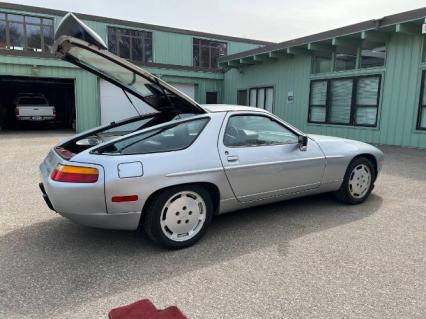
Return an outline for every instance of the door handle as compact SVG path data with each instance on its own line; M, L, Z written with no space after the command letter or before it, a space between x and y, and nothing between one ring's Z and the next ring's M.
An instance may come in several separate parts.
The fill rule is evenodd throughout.
M227 156L228 163L229 162L235 162L239 160L238 156L234 155L231 155Z

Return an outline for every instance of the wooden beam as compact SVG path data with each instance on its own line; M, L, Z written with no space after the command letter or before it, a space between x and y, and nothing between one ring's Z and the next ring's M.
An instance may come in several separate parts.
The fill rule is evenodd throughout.
M309 55L310 53L309 51L303 48L297 47L289 47L291 48L287 48L287 54L294 55Z
M279 58L283 57L287 55L286 50L275 50L277 51L273 51L269 52L269 57L272 58Z
M354 48L361 46L362 42L362 40L354 38L338 38L336 37L332 39L332 45L335 46L347 47Z
M228 67L236 67L240 66L239 60L231 60L233 61L228 61Z
M322 43L308 43L307 48L310 51L328 52L333 52L333 47L330 45L329 45Z
M417 35L421 34L421 25L418 25L410 23L399 23L395 25L395 32L400 33L413 35Z
M361 39L364 40L375 42L386 43L390 40L390 34L388 33L371 30L372 31L365 31L361 32Z
M262 62L268 60L269 58L268 54L264 55L266 54L261 54L259 55L255 55L254 57L254 61L258 62Z
M257 63L255 62L253 57L244 57L246 58L241 58L240 60L240 64L249 65L253 65Z

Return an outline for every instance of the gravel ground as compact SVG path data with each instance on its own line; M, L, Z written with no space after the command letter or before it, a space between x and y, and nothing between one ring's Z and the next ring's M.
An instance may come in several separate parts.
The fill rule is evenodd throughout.
M175 304L190 318L426 318L425 218L426 214L426 151L382 146L386 156L384 170L370 199L360 206L345 206L337 203L328 195L300 199L223 215L215 219L203 240L195 246L181 251L164 251L153 245L140 233L96 230L76 225L50 211L44 203L38 189L38 166L50 147L70 133L24 133L0 134L0 318L106 318L109 309L149 297L159 308Z

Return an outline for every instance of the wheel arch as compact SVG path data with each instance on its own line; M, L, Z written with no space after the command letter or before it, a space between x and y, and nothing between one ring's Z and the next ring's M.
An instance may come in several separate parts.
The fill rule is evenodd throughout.
M190 182L188 183L176 184L167 186L159 189L154 192L151 194L149 196L145 202L142 209L142 215L143 215L152 200L160 193L166 190L177 187L186 186L199 186L204 187L209 194L210 194L213 206L214 212L215 215L219 211L220 199L220 191L218 187L218 186L213 183L209 182Z
M374 174L375 178L377 178L378 172L378 163L377 159L373 154L369 153L361 153L363 154L359 154L352 158L352 159L349 164L353 162L356 159L361 158L365 158L369 160L370 160L373 165L374 170Z

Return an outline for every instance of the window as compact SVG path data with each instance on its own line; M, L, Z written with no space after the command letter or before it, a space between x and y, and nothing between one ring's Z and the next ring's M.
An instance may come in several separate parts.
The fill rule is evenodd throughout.
M227 51L227 43L209 40L200 39L194 38L193 41L193 66L197 67L213 69L218 69L218 58L226 55Z
M248 105L247 100L247 90L238 90L237 93L237 104L240 105L246 106Z
M262 87L258 88L252 88L250 89L249 100L249 105L255 107L261 108L271 112L273 111L273 105L274 91L273 87Z
M420 101L419 105L418 118L417 125L417 129L422 130L426 130L426 71L423 71L422 75L421 86Z
M362 68L377 67L386 65L385 64L386 50L386 44L379 45L376 43L372 43L364 40L362 47L361 54L361 63L360 67Z
M332 69L332 53L330 52L331 53L326 53L322 54L318 53L313 56L313 60L312 73L319 73L330 72Z
M163 152L176 151L189 147L194 142L208 122L208 118L201 118L203 119L190 120L182 123L174 124L161 128L157 128L119 141L100 148L97 152L99 153L111 155L125 155L142 154Z
M206 103L209 104L217 104L218 102L218 96L217 92L206 92Z
M111 27L108 27L108 47L109 51L125 59L140 63L153 62L152 45L152 32L134 30Z
M298 136L276 121L266 116L254 115L234 115L236 116L231 116L228 122L224 136L224 145L230 147L243 147L266 146L298 143Z
M37 52L48 52L50 47L53 43L53 20L51 19L32 16L28 16L13 14L0 13L0 48L7 48L13 50L23 50Z
M378 110L381 76L379 75L373 75L371 76L364 76L353 78L344 78L325 80L315 80L311 82L308 123L317 123L340 124L358 126L376 126Z
M335 71L350 70L355 69L356 67L357 53L358 49L356 48L338 47L336 48L335 57Z

